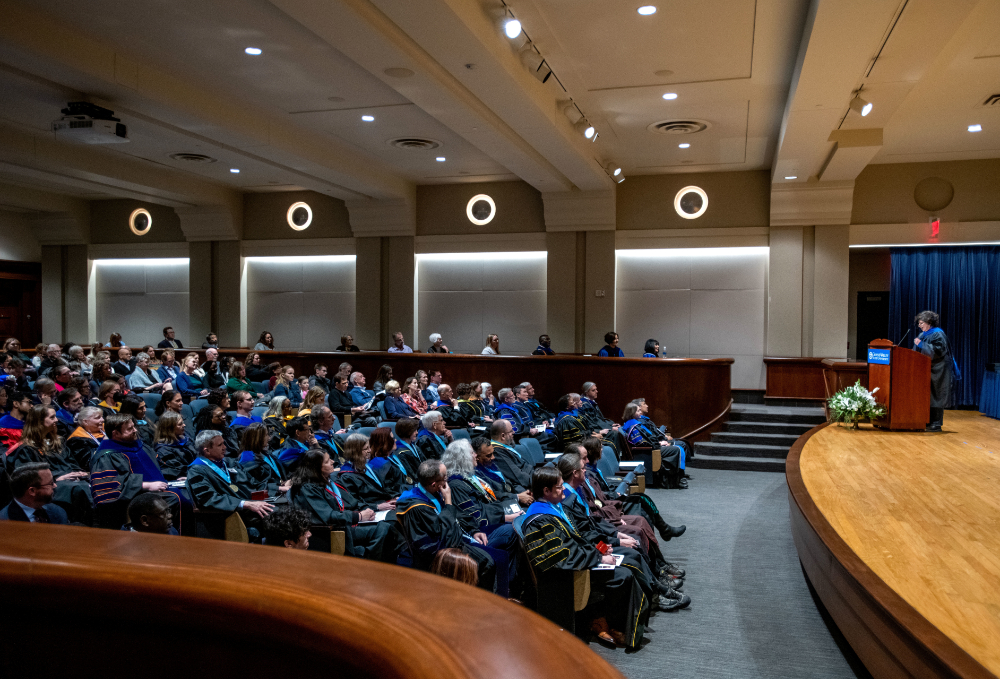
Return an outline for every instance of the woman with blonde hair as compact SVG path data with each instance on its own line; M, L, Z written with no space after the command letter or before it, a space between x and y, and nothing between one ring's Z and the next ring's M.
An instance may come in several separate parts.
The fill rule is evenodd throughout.
M328 394L320 387L316 386L308 390L297 415L301 417L309 415L313 409L324 404Z
M171 411L166 411L158 420L153 444L158 463L165 478L169 481L174 481L185 477L187 468L197 456L192 440L186 436L186 423L178 413Z
M195 374L198 367L199 355L193 352L186 355L183 360L181 366L181 370L177 375L173 388L180 392L186 401L199 398L208 394L208 389L206 388L202 378Z
M295 369L290 365L283 365L276 376L276 383L272 391L272 398L281 397L287 398L292 406L299 406L302 402L302 397L295 378Z

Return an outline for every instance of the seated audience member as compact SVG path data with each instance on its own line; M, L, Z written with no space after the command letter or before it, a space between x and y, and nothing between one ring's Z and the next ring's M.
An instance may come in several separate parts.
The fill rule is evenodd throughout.
M371 507L351 508L358 505L347 488L339 484L334 475L334 465L328 454L317 449L311 449L303 455L299 468L293 473L291 481L291 498L293 506L309 512L311 523L328 526L333 530L343 530L345 534L345 555L389 562L395 562L395 540L390 523L385 521L376 522L376 513Z
M428 406L433 409L433 411L441 414L448 429L463 429L473 425L464 416L458 400L453 397L452 391L450 386L446 384L440 384L437 388L437 394L438 398Z
M339 416L350 415L353 417L358 416L364 413L365 409L364 405L356 405L353 401L349 392L347 379L338 374L333 377L333 388L328 396L328 404L332 412Z
M282 371L282 367L280 363L274 362L268 365L269 377L267 381L268 389L269 392L273 390L277 383L279 373Z
M330 393L333 387L331 380L327 377L328 373L328 369L327 364L319 363L314 366L314 375L309 378L309 384L310 388L315 387L319 387L326 393Z
M243 391L250 395L252 403L253 399L261 396L246 375L246 368L242 362L237 361L232 364L229 379L226 385L227 390L230 395L234 395L238 391Z
M272 393L272 398L282 396L288 399L292 406L297 407L302 404L302 397L295 376L294 368L289 365L285 365L278 374L276 383Z
M57 404L56 398L57 392L54 381L47 377L39 377L34 384L34 399L38 404L53 405Z
M180 349L184 348L182 342L176 338L175 330L169 326L163 329L163 340L158 343L158 348L165 349Z
M93 406L84 406L75 416L74 427L65 439L64 450L64 455L74 461L77 467L85 471L90 469L91 459L105 436L104 429L104 413L100 408Z
M353 372L353 368L350 363L346 361L341 363L338 367L336 374L344 377L348 382L350 388L350 383L349 379L352 372Z
M497 403L493 393L492 385L487 382L478 383L472 382L473 387L474 397L481 401L488 415L492 417L494 413Z
M441 333L432 333L429 337L429 341L431 342L431 346L427 349L427 353L450 353L448 348L443 343L443 339Z
M397 501L376 470L368 466L371 453L369 438L361 433L348 436L344 444L344 456L346 461L341 467L338 479L342 486L348 489L354 497L363 504L377 507L378 511L394 510Z
M150 492L160 493L170 507L174 518L174 525L180 529L182 506L189 507L191 502L186 494L168 486L158 464L142 445L132 416L115 413L105 418L105 436L91 460L91 486L95 507L95 524L100 527L118 529L124 524L128 505L139 493Z
M482 355L499 355L499 337L495 334L491 334L487 336L486 345L481 352Z
M415 418L419 416L400 396L400 384L394 380L390 380L385 386L386 398L384 402L384 406L387 420L392 421L409 418Z
M583 419L592 429L600 432L603 436L608 434L612 430L619 427L611 420L605 417L596 401L598 393L597 385L592 382L585 382L583 385L580 400L579 412Z
M481 400L474 398L472 385L468 383L459 383L456 388L457 401L462 415L463 420L470 422L475 426L487 425L492 421L492 417L488 416Z
M58 366L67 365L67 363L62 357L62 352L61 347L57 344L49 344L46 347L44 356L38 366L37 373L39 377L48 376L51 371Z
M94 363L90 381L91 393L91 398L98 397L100 387L105 381L110 381L115 374L107 360L98 358Z
M601 563L613 565L617 562L613 554L604 555L578 533L563 509L563 478L556 467L541 467L533 471L531 481L532 492L536 500L528 509L521 527L525 549L532 567L541 572L556 569L573 571L592 569ZM620 565L613 570L591 571L591 599L586 609L594 619L590 628L604 640L633 649L639 648L650 610L644 593L629 568Z
M39 367L44 359L47 357L48 344L40 343L35 346L35 355L30 359L31 368L31 372L36 375L38 375Z
M7 384L13 384L14 388L25 393L31 390L29 381L25 374L26 362L16 358L11 358L9 361L9 370L8 377L6 381Z
M290 404L286 397L278 397L271 400L268 405L268 409L263 416L263 420L269 431L270 435L269 446L271 450L276 451L281 448L286 436L285 426L295 415L295 410Z
M580 402L578 393L571 393L560 397L557 403L558 414L555 419L555 433L564 450L571 443L579 443L586 437L592 434L591 428L580 415L578 407Z
M205 350L206 360L194 373L200 377L204 386L210 389L225 387L228 381L228 377L223 370L219 357L218 350L214 348L209 348Z
M534 422L537 423L548 422L550 426L554 423L555 415L546 409L535 397L535 390L533 386L530 382L524 382L517 386L525 390L524 404L529 408Z
M685 451L680 447L674 444L672 439L668 440L662 432L640 420L640 405L633 402L626 405L623 415L624 423L622 427L622 434L632 446L648 446L660 450L661 458L661 468L659 475L664 486L685 489L688 485L685 475ZM646 406L644 400L641 406Z
M123 347L122 336L120 333L115 332L110 335L109 342L104 345L107 348L117 349Z
M515 390L510 388L502 388L498 394L499 403L496 407L495 416L510 422L515 436L535 436L541 431L534 427L529 411L522 411L514 406L517 400Z
M111 364L112 369L115 373L128 378L134 370L136 362L133 359L132 353L130 348L126 346L122 346L117 351L117 360Z
M338 466L343 457L343 447L337 435L345 433L346 429L336 430L338 420L329 407L320 404L310 413L310 418L317 447L329 453Z
M147 407L145 401L140 397L134 394L126 395L122 400L119 411L120 413L129 415L134 418L141 441L148 446L152 447L156 431L156 427L146 419Z
M304 401L309 389L308 379L305 375L297 377L296 382L300 396L300 398Z
M145 353L139 353L136 357L136 365L135 369L128 379L131 388L138 393L147 392L157 392L163 389L163 382L159 380L159 376L149 366L150 356Z
M70 382L70 388L76 389L81 396L85 404L91 404L93 394L90 385L90 381L85 377L79 376L73 378Z
M307 450L316 447L316 441L312 431L311 425L307 418L294 418L285 424L285 434L284 446L278 453L278 458L290 472L294 472L300 458Z
M624 357L624 354L618 346L619 339L617 333L612 331L605 334L604 338L606 345L599 351L597 355L603 357Z
M428 405L433 400L428 389L429 385L429 378L427 372L423 370L417 370L414 377L418 385L418 388L421 396Z
M247 379L256 382L265 382L269 380L271 373L267 365L262 362L260 354L256 352L250 352L245 362L246 374Z
M174 350L168 349L161 353L161 364L156 372L159 381L165 385L171 384L175 381L180 370L180 366L176 363Z
M68 524L69 520L66 511L52 502L58 483L54 480L52 471L45 462L24 464L12 473L10 479L10 489L14 499L0 511L0 521L10 520L15 521L60 524Z
M57 392L60 392L67 387L74 375L72 369L67 365L60 365L53 368L49 373L49 377L54 382L54 386Z
M264 519L261 531L264 537L263 545L274 546L308 551L312 534L310 530L311 523L309 513L303 510L289 505L285 505L276 509Z
M158 465L165 479L169 481L183 480L187 472L187 468L194 460L196 456L193 440L186 435L187 424L177 412L168 411L158 420L153 441L153 447Z
M470 535L464 530L459 520L459 509L452 504L451 490L448 484L446 467L438 460L425 460L418 468L417 484L400 496L396 511L398 526L410 551L415 567L427 570L440 550L450 548L460 549L476 561L479 573L478 586L493 592L496 579L496 562L485 548L489 540L483 532L476 532Z
M348 351L357 352L361 350L354 344L354 338L348 334L341 337L341 343L336 349L336 351Z
M539 344L532 353L532 355L546 356L547 355L554 355L555 353L551 348L551 338L546 334L539 336Z
M385 385L392 380L392 367L388 364L383 364L378 371L376 379L373 385L373 389L376 393L385 391Z
M127 509L129 531L168 535L180 535L172 524L173 517L170 507L163 497L155 493L143 493L136 496L130 503Z
M521 384L512 389L514 400L510 404L521 416L522 420L528 428L529 435L537 440L542 447L554 450L558 448L557 438L548 432L547 428L550 424L548 420L542 420L536 423L534 411L528 403L528 389Z
M263 331L261 334L257 343L253 348L254 351L265 351L274 350L274 343L273 336L268 331Z
M44 463L49 466L57 483L53 500L68 513L71 521L88 524L92 522L91 510L92 504L87 472L79 467L73 459L64 456L63 439L57 434L55 407L46 405L36 405L27 413L21 440L6 451L6 468L12 471L25 464L34 463Z
M382 476L382 469L384 465L389 463L388 456L394 450L396 441L391 430L385 427L377 427L369 435L369 444L371 449L368 466Z
M236 430L241 427L246 427L254 423L262 423L263 419L259 416L253 415L254 399L252 395L246 391L242 390L237 390L232 395L232 400L235 405L236 411L236 415L231 424L232 428Z
M153 345L144 345L141 351L149 356L149 364L154 370L159 367L160 363L157 359L155 348Z
M21 342L16 338L10 337L5 340L2 351L12 358L14 360L20 360L26 364L31 362L31 357L21 351Z
M154 412L157 417L161 417L165 412L170 411L180 414L184 405L183 399L179 391L168 391L163 393L155 408Z
M420 425L419 420L414 418L405 418L397 421L395 427L395 437L396 441L395 448L388 456L388 461L394 465L405 477L404 485L412 486L415 482L419 465L426 459L420 449L416 444L417 436Z
M219 344L218 337L216 333L210 332L206 337L206 339L202 346L202 349L207 349L211 348L218 349Z
M412 487L414 475L410 474L406 467L396 454L397 442L391 430L384 427L379 427L372 431L369 440L371 451L368 467L378 474L386 490L391 497L397 497L402 492Z
M440 370L432 369L428 373L428 383L425 390L431 393L431 398L427 398L428 402L439 400L440 397L438 391L443 381L443 376Z
M412 349L404 343L403 332L396 332L392 334L392 346L389 347L387 351L394 353L412 353Z
M426 413L427 409L427 403L420 391L419 380L415 377L409 377L404 382L402 389L401 398L411 410L418 415L422 415Z
M421 416L421 428L418 434L417 443L423 454L424 459L439 459L447 446L453 439L453 435L447 428L442 414L435 409Z
M498 419L491 424L490 433L495 459L495 464L505 478L521 488L531 488L531 474L534 464L514 448L514 435L510 420Z
M78 372L80 376L89 376L92 371L92 363L91 358L86 355L82 347L78 345L72 345L69 350L70 361L78 363L80 366Z
M269 451L269 433L266 426L261 423L253 423L244 429L241 441L242 450L239 460L247 475L249 485L253 491L267 490L271 497L281 491L287 491L289 487L287 480L289 476L282 462Z
M660 354L660 345L656 339L648 339L645 344L643 356L645 358L658 358Z
M510 507L515 502L522 506L529 506L534 499L531 495L530 490L513 482L504 475L496 465L494 447L491 441L488 437L477 436L470 441L474 452L476 465L475 473L481 482L489 486L499 501Z
M298 411L297 416L301 417L305 417L310 415L313 409L324 404L327 398L327 394L321 387L311 387L307 392Z
M349 393L351 399L355 406L365 406L371 401L374 394L366 389L366 379L362 373L358 372L352 372L349 378L349 382L351 386Z
M196 374L198 367L199 356L195 353L189 353L184 358L181 365L181 370L177 375L173 389L180 392L186 401L203 397L208 394L207 386L200 375Z
M187 470L186 487L195 507L229 513L238 511L248 528L259 528L260 520L273 511L274 507L266 501L251 501L251 491L246 473L236 461L226 458L226 445L220 431L206 430L199 433L195 440L195 448L198 454Z
M223 438L227 451L227 457L237 459L241 451L237 434L229 427L227 414L222 406L214 405L208 405L196 414L194 423L196 434L209 429L218 431Z
M57 430L60 436L65 440L76 426L75 422L76 416L84 406L84 399L77 389L70 386L58 393L57 400L59 407L56 414L58 419L57 426Z
M431 573L462 582L469 585L476 586L478 581L478 566L475 560L457 548L447 548L439 551L435 556L430 569Z
M122 391L119 384L116 380L112 379L104 382L100 385L100 389L98 393L98 407L102 408L107 416L118 412L120 408L119 398L122 398Z

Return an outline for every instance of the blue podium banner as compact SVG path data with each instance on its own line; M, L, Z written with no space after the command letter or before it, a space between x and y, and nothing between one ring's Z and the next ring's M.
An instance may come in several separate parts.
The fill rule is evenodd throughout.
M878 349L868 348L868 363L873 364L878 364L889 365L890 361L891 349Z

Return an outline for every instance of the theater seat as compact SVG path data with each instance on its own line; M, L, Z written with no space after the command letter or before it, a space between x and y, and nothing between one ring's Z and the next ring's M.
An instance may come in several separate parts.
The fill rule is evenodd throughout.
M189 404L184 404L181 409L181 415L183 420L184 420L188 430L193 431L194 412Z
M157 393L142 393L138 394L146 404L148 411L153 411L160 401L161 399L161 395Z
M384 400L380 401L376 404L378 412L383 420L387 418L385 407Z
M344 531L333 531L330 526L324 525L312 525L309 529L312 534L310 541L308 550L334 554L334 555L343 556L346 550L346 536Z
M210 404L204 399L192 399L188 405L190 408L194 416L196 416L198 412Z
M262 394L266 394L270 391L267 386L267 383L263 382L251 382L252 385L256 393Z
M378 424L378 428L386 428L391 430L394 436L395 434L395 429L396 423L391 421L383 421Z
M451 430L454 440L463 439L471 439L470 435L466 429L455 429Z
M268 408L267 406L257 406L252 409L252 415L254 416L263 418L264 414L267 412Z
M520 451L526 451L529 459L533 460L535 464L543 463L545 460L545 455L538 441L529 437L525 437L514 447Z

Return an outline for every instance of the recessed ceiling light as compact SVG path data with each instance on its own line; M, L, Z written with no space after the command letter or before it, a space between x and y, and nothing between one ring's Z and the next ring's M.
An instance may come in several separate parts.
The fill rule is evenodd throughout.
M447 158L443 157L436 157L436 161L439 162L445 162Z
M646 5L638 8L637 10L640 15L648 16L656 13L657 9L655 6L650 5Z
M674 100L678 98L678 94L671 92L669 92L662 95L662 98L666 100Z
M245 53L249 55L258 55L262 54L262 50L260 48L252 47L245 48Z
M974 125L969 125L967 129L968 129L969 132L978 132L982 130L982 128L980 124L972 124Z
M797 179L797 176L785 176L784 178L787 180L792 180Z
M507 37L511 39L517 38L522 33L522 25L517 19L510 19L504 25L504 30Z
M370 115L364 115L361 117L362 121L369 122L371 122L375 120L374 116Z
M690 147L690 144L688 143L680 143L678 148L685 149Z
M230 171L231 173L236 174L240 173L240 169L236 168L231 168Z

